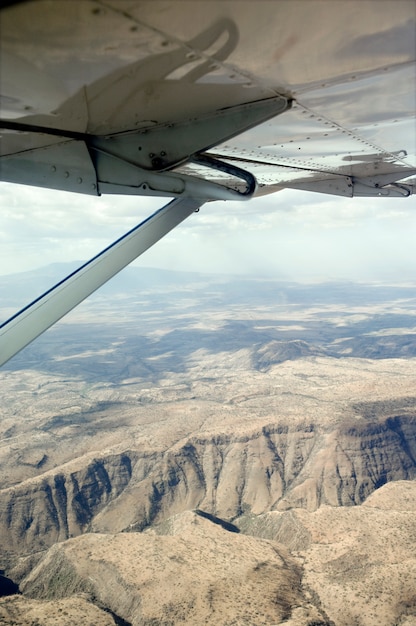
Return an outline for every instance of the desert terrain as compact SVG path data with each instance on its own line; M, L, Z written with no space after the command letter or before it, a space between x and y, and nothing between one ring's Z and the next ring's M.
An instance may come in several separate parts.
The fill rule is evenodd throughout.
M131 267L2 368L0 418L0 550L4 587L20 593L0 597L0 624L118 624L123 626L191 624L321 626L411 626L416 624L416 295L415 286L347 283L298 284L284 280L162 271ZM30 273L0 278L0 313L3 320L66 271L52 265L34 279Z

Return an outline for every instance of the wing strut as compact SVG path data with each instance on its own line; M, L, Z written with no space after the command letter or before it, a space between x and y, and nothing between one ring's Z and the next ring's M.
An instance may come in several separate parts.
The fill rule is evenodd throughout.
M13 316L0 327L0 366L6 362L121 270L149 248L192 213L199 209L205 200L188 197L174 200L157 211L152 215L101 252Z

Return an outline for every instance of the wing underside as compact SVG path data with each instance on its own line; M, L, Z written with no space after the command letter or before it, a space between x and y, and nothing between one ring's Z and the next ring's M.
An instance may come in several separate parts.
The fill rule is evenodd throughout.
M1 12L1 179L91 194L130 193L178 196L196 180L210 181L244 193L246 182L234 174L233 167L250 171L258 181L257 194L269 193L287 187L347 196L407 196L413 192L416 169L415 96L415 4L408 0L353 0L330 2L324 0L260 1L255 3L215 0L193 2L109 0L33 1L14 3ZM209 167L193 156L205 153L231 167Z

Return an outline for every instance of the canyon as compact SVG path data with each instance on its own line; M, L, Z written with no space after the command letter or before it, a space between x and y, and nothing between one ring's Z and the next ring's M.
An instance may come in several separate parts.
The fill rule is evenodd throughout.
M4 573L19 585L21 594L0 597L0 623L23 624L113 624L264 624L366 626L416 624L414 499L416 483L416 321L413 285L299 284L269 279L212 276L130 268L120 280L103 289L3 368L0 438L0 551ZM19 275L12 288L2 276L4 313L30 292L30 275Z

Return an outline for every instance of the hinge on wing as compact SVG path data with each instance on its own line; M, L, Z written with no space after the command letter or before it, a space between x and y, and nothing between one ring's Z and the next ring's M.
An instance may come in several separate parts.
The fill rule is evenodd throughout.
M194 155L190 161L198 165L220 171L245 183L245 190L240 190L238 184L233 188L225 184L180 172L151 172L99 148L95 155L95 163L98 179L98 193L156 196L201 198L205 201L216 200L246 200L252 197L257 187L256 179L251 173L233 165L226 163L204 154Z
M87 143L96 169L100 193L120 193L129 194L203 197L207 200L239 200L251 198L257 189L255 177L249 172L206 154L206 150L290 108L292 102L288 96L279 95L271 98L218 109L207 115L167 124L163 124L132 132L103 137L91 137ZM221 176L213 182L191 171L193 166L213 169L226 175L226 184L221 184ZM185 172L173 169L184 165ZM230 183L230 179L237 179L236 184ZM188 162L191 166L190 171L186 170Z
M406 169L405 171L399 170L390 173L377 175L361 178L353 177L354 196L369 196L392 197L408 197L413 193L414 183L396 182L416 174L416 169Z
M190 160L190 162L210 168L224 173L235 178L243 180L246 184L246 187L245 191L234 190L243 197L252 197L257 189L257 181L253 174L243 169L229 163L222 161L207 154L202 153L193 156Z

